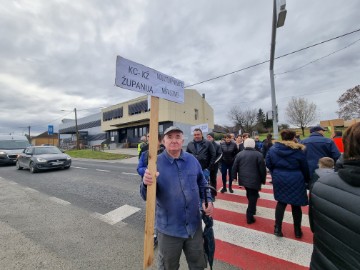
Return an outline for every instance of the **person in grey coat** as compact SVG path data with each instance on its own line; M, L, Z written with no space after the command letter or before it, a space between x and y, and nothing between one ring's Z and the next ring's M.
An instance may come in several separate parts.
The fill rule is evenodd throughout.
M257 201L259 197L259 192L261 189L261 184L265 184L266 178L266 168L265 164L264 159L261 153L255 149L255 143L254 139L249 138L244 141L244 150L237 154L232 168L232 174L236 181L236 176L238 179L239 186L244 186L246 190L246 194L248 201L248 206L246 214L248 224L251 224L255 222L256 207Z

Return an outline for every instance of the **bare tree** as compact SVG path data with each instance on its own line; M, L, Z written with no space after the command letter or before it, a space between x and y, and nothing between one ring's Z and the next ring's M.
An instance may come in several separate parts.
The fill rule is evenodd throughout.
M342 119L349 120L355 118L359 118L360 116L360 85L358 85L353 88L349 89L344 93L340 96L337 102L340 108L339 111L337 111L339 118L344 118Z
M241 110L239 107L233 106L228 113L229 118L233 121L235 125L239 127L242 131L243 132L247 132L251 133L252 132L257 120L257 110L255 109L251 109Z
M297 98L293 97L289 102L287 107L286 109L287 119L289 123L301 128L303 136L304 136L304 130L308 125L316 120L317 116L316 110L317 108L315 104L303 98Z

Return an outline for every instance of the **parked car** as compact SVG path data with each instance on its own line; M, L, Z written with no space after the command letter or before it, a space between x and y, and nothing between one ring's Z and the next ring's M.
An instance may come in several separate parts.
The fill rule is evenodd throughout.
M0 135L0 165L6 165L10 164L14 165L16 162L17 157L25 148L30 146L30 144L26 136L22 135Z
M71 165L71 157L63 152L58 148L54 146L32 146L27 148L17 157L16 166L17 169L20 170L24 168L29 168L31 173L34 173L41 170L46 170L60 168L65 169L69 169Z

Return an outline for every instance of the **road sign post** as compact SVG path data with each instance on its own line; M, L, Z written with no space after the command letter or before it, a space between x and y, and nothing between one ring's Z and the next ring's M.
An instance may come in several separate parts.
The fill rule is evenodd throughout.
M152 265L154 258L154 242L153 240L154 230L156 196L156 176L157 168L156 164L157 158L158 133L159 111L159 98L163 98L175 102L180 103L184 103L184 82L150 68L118 56L116 63L116 77L115 82L116 86L126 89L143 93L151 96L150 123L149 157L148 166L153 178L153 184L147 188L146 215L144 242L144 254L143 267L145 269Z

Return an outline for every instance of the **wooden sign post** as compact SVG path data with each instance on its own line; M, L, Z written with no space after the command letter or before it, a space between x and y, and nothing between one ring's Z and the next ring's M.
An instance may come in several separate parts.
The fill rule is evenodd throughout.
M152 185L147 187L146 212L146 217L144 243L144 256L143 267L145 269L152 265L154 258L154 225L155 217L156 195L156 176L157 168L156 164L157 158L159 111L159 98L163 98L175 102L184 103L184 82L150 68L118 56L116 64L116 77L115 82L116 86L130 90L140 92L151 96L150 118L149 147L149 152L148 167L151 173L154 181Z
M149 150L148 167L152 175L153 181L154 181L152 185L147 187L146 215L145 229L144 246L144 255L143 268L145 269L150 266L151 266L154 258L154 225L155 217L156 195L156 176L157 168L156 164L157 158L158 136L158 120L159 102L159 98L151 96L151 100L150 121L150 130L149 135L150 139L149 146Z

